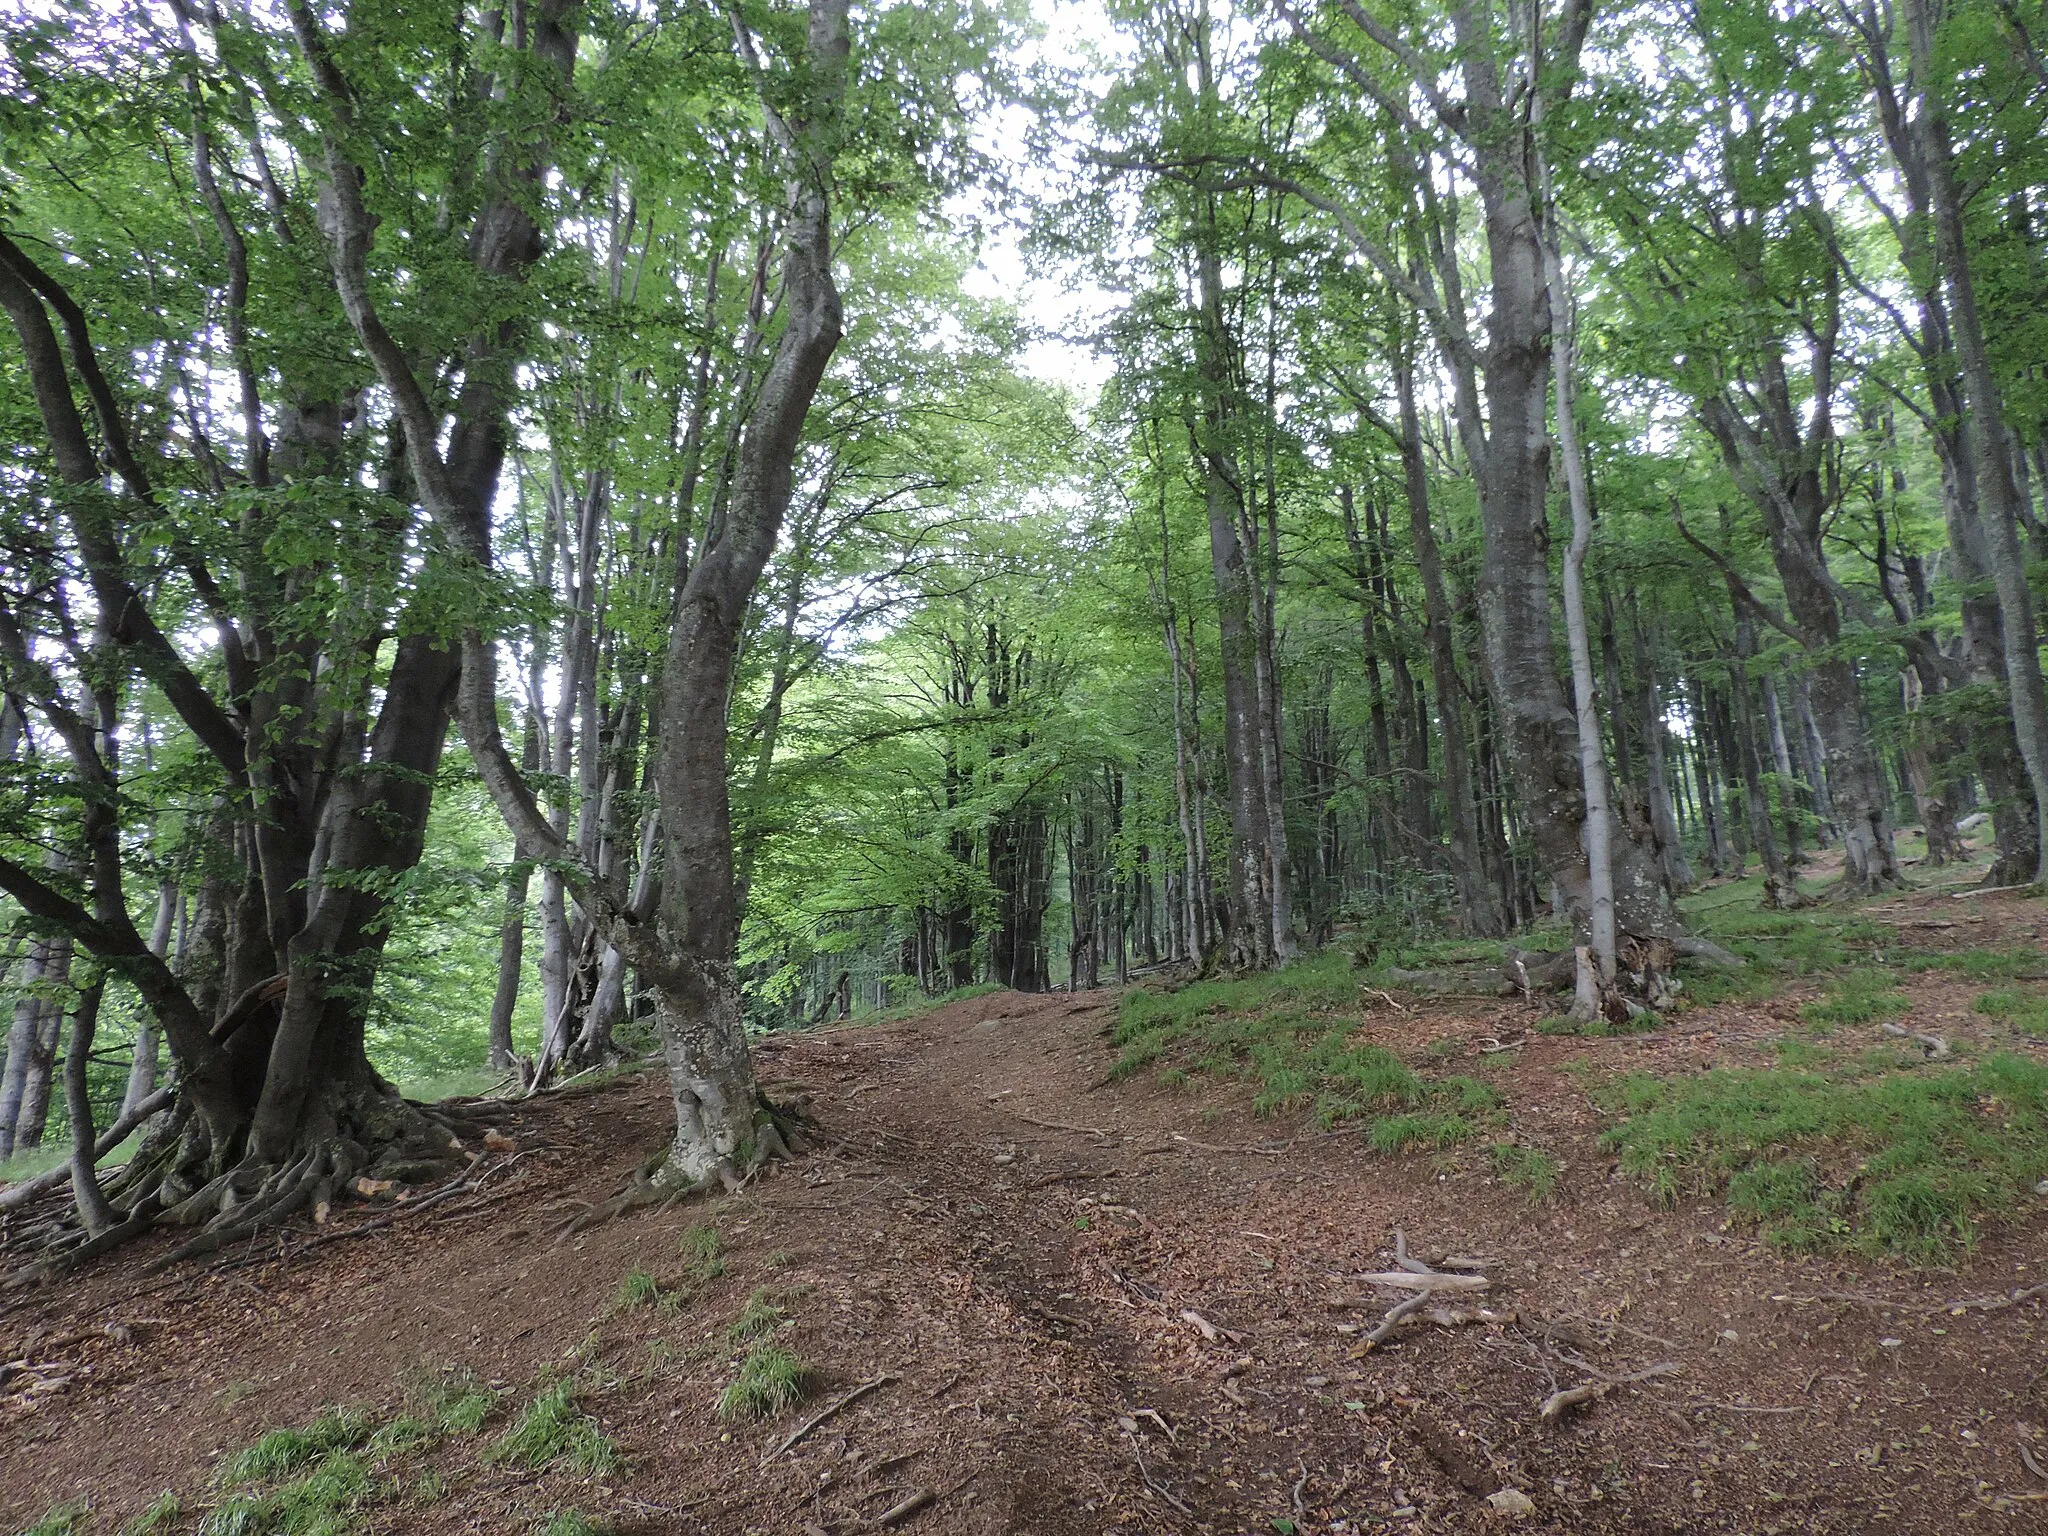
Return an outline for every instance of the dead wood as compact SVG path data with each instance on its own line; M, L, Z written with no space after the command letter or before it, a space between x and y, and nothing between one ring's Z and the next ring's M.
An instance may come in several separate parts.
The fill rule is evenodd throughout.
M1178 1511L1186 1515L1193 1516L1195 1512L1192 1507L1155 1480L1152 1476L1146 1463L1136 1436L1126 1432L1131 1443L1141 1479L1147 1488Z
M886 1372L849 1390L812 1416L792 1432L761 1460L761 1465L766 1465L789 1450L842 1410L882 1387L899 1379L897 1375Z
M1179 1318L1192 1326L1209 1342L1224 1340L1236 1342L1244 1338L1241 1333L1218 1326L1192 1309L1181 1309Z
M1425 1290L1404 1299L1387 1312L1380 1323L1363 1338L1362 1342L1366 1347L1376 1346L1391 1336L1405 1319L1429 1304L1432 1294Z
M880 1515L872 1523L873 1528L886 1529L902 1522L934 1501L936 1496L932 1489L920 1488L913 1491Z
M1571 1408L1603 1397L1617 1387L1677 1372L1680 1368L1677 1361L1664 1361L1640 1371L1613 1377L1580 1360L1564 1357L1567 1364L1592 1376L1593 1380L1576 1387L1559 1390L1544 1400L1539 1411L1540 1422L1555 1423Z
M1445 1273L1436 1271L1415 1272L1406 1270L1362 1273L1351 1277L1360 1283L1396 1288L1427 1291L1442 1290L1475 1291L1487 1289L1492 1282L1482 1275Z
M1883 1022L1880 1027L1884 1032L1895 1037L1910 1039L1920 1044L1923 1048L1925 1059L1934 1060L1945 1058L1951 1053L1949 1044L1941 1037L1915 1031L1891 1022Z
M1118 1133L1100 1128L1087 1127L1035 1117L1000 1103L996 1106L1012 1116L1026 1123L1042 1128L1107 1139L1116 1139Z

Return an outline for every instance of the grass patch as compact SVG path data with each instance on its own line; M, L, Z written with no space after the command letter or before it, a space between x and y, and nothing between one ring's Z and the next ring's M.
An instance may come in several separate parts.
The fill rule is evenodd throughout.
M357 1449L366 1444L377 1429L374 1418L362 1409L336 1406L325 1409L304 1429L280 1429L269 1432L229 1460L218 1475L221 1482L229 1486L268 1481L275 1482L332 1453Z
M1975 1011L2010 1024L2020 1033L2030 1038L2048 1038L2048 997L2012 986L1985 992L1977 998L1973 1006Z
M1949 1069L1903 1066L1874 1052L1822 1072L1798 1066L1715 1070L1682 1079L1630 1076L1602 1091L1603 1105L1622 1119L1602 1134L1603 1145L1618 1153L1622 1170L1665 1205L1688 1196L1725 1194L1732 1209L1755 1220L1769 1241L1798 1251L1853 1246L1925 1260L1974 1245L1983 1219L2020 1203L2048 1170L2048 1066L2002 1051Z
M553 1512L546 1516L536 1528L538 1536L615 1536L619 1528L609 1521L572 1509Z
M181 1502L175 1493L165 1490L142 1511L121 1527L121 1536L153 1536L158 1533L174 1530L182 1511Z
M1664 1020L1652 1010L1644 1009L1618 1024L1601 1017L1582 1022L1566 1016L1553 1016L1540 1020L1534 1027L1535 1031L1544 1035L1560 1037L1605 1038L1654 1032L1663 1026Z
M418 1103L431 1104L454 1098L482 1097L506 1083L508 1074L483 1068L473 1068L404 1081L399 1086L401 1096Z
M361 1509L376 1492L369 1468L363 1458L346 1450L325 1454L310 1471L266 1494L237 1496L210 1510L198 1526L198 1536L356 1536L363 1528Z
M70 1150L67 1142L60 1138L48 1142L40 1147L18 1152L10 1157L0 1161L0 1186L31 1179L69 1162ZM140 1138L140 1131L125 1138L98 1160L96 1166L103 1169L126 1165Z
M1824 1030L1839 1026L1853 1026L1895 1017L1910 1011L1910 1000L1897 990L1893 974L1885 969L1866 967L1847 971L1831 981L1824 997L1801 1006L1801 1017Z
M449 1365L411 1370L401 1374L400 1385L420 1417L440 1435L476 1433L496 1409L500 1395L485 1384L467 1367Z
M1444 1112L1419 1112L1380 1117L1372 1121L1367 1137L1374 1150L1388 1154L1448 1148L1471 1138L1475 1133L1475 1127L1461 1115Z
M1941 970L1960 974L1969 979L1979 981L2007 980L2043 970L2043 958L2038 950L2018 948L2005 950L1977 949L1939 953L1917 953L1909 957L1901 957L1901 963L1915 970Z
M1786 979L1820 975L1897 953L1897 930L1847 909L1825 905L1788 913L1761 908L1761 876L1738 881L1680 902L1681 910L1693 932L1716 942L1749 963L1739 971L1690 962L1681 965L1687 1003L1700 1007L1731 1001L1756 1001L1773 995Z
M1513 1143L1495 1143L1491 1149L1491 1158L1496 1176L1504 1186L1523 1190L1531 1206L1545 1206L1553 1203L1556 1197L1562 1167L1556 1158L1542 1150Z
M575 1383L565 1378L544 1389L527 1404L516 1421L491 1448L489 1459L537 1470L561 1464L584 1474L605 1474L617 1469L621 1459L617 1446L579 1405Z
M785 1412L805 1399L815 1375L811 1368L789 1350L775 1343L761 1342L749 1350L731 1384L721 1393L717 1405L717 1417L728 1422L763 1419Z
M727 1330L728 1341L736 1349L768 1338L781 1328L788 1316L767 1289L757 1289L750 1293L737 1316Z
M1384 1149L1447 1144L1471 1134L1470 1111L1497 1106L1498 1094L1468 1078L1427 1081L1390 1049L1355 1040L1360 984L1343 954L1328 951L1276 972L1235 979L1201 981L1175 992L1136 990L1125 994L1112 1040L1119 1053L1111 1075L1128 1076L1172 1056L1173 1064L1160 1074L1180 1087L1198 1075L1244 1078L1254 1083L1253 1111L1264 1116L1307 1109L1324 1129L1360 1121L1394 1121L1373 1138Z
M53 1507L32 1524L22 1529L19 1536L73 1536L81 1530L81 1523L86 1517L89 1508L84 1501L74 1501Z
M653 1304L661 1299L663 1292L660 1282L652 1272L636 1263L622 1280L613 1300L612 1308L615 1312Z
M715 1227L708 1223L694 1222L684 1229L680 1241L680 1249L683 1260L693 1280L700 1284L722 1276L724 1269L720 1237Z

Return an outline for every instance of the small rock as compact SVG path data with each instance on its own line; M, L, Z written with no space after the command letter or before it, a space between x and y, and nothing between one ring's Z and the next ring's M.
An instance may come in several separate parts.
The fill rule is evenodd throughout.
M1739 1333L1731 1329L1729 1330L1723 1330L1719 1335L1721 1339L1727 1342L1739 1342Z
M1879 1341L1880 1347L1889 1348L1901 1348L1904 1341L1896 1337L1886 1337Z
M1522 1491L1512 1488L1503 1488L1488 1496L1486 1501L1496 1512L1516 1517L1534 1514L1536 1509L1534 1502Z
M1328 1386L1329 1378L1325 1376L1317 1375L1304 1378L1304 1384L1310 1388L1322 1388Z
M2048 1195L2048 1179L2044 1179L2034 1186L2034 1193L2041 1195Z

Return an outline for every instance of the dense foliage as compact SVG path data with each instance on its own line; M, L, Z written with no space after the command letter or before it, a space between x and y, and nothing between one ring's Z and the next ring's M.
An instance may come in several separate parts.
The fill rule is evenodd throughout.
M43 6L6 21L0 79L1 487L0 887L8 895L0 1154L62 1133L66 1055L101 1129L178 1067L185 1160L153 1197L169 1209L250 1157L289 1164L324 1112L359 1142L406 1137L322 1083L549 1077L667 1042L705 1104L745 1097L722 1158L768 1125L718 1029L675 1054L685 1014L767 1029L984 985L1089 987L1147 965L1269 968L1345 929L1377 945L1450 931L1491 938L1556 915L1575 933L1583 1007L1654 1005L1689 939L1672 900L1698 879L1760 865L1773 903L1809 900L1816 853L1860 891L1958 856L1963 819L1992 818L1999 884L2039 878L2048 739L2035 618L2048 533L2043 13L1987 0L1773 4L1113 4L1034 19L1002 6L607 5L186 7ZM1048 348L1059 283L1107 299L1102 326ZM990 269L1056 274L1000 294Z

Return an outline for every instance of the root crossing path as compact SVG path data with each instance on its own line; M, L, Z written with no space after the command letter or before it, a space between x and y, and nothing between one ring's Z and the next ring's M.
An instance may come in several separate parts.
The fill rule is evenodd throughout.
M2048 1510L2020 1448L2042 1458L2041 1304L1948 1314L1927 1303L2048 1272L2038 1222L1960 1277L1786 1260L1727 1230L1719 1205L1658 1211L1611 1175L1586 1098L1546 1040L1491 1068L1519 1136L1539 1136L1565 1163L1560 1200L1540 1210L1494 1180L1485 1143L1437 1156L1380 1157L1357 1131L1323 1135L1292 1117L1254 1118L1238 1084L1166 1087L1146 1073L1111 1082L1113 994L978 997L908 1021L772 1039L761 1053L771 1095L809 1110L826 1144L724 1201L636 1210L555 1243L554 1236L661 1141L666 1098L654 1078L630 1078L502 1108L490 1169L438 1207L344 1240L309 1226L156 1277L113 1263L11 1302L0 1332L0 1529L81 1497L107 1532L171 1489L196 1527L220 1457L338 1402L394 1417L426 1372L464 1371L502 1395L496 1416L390 1473L354 1517L365 1532L509 1532L570 1508L621 1531L841 1535L862 1529L978 1533L1479 1531L1950 1531L1965 1511L2017 1531ZM774 1340L813 1370L806 1402L761 1422L722 1423L714 1407L749 1347L730 1331L751 1297L775 1310ZM492 1449L524 1401L562 1377L619 1456L601 1476L562 1462L526 1467ZM1433 1040L1479 1052L1507 1030L1497 1004L1419 1002L1365 1014L1370 1037L1416 1060Z

